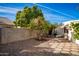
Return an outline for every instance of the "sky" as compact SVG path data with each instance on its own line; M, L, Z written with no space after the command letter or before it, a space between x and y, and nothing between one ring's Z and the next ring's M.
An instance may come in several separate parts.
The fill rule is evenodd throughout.
M35 4L39 7L37 8L40 8L42 11L44 15L45 19L46 20L50 22L51 23L61 23L67 21L74 20L78 20L79 18L79 4L78 3L0 3L0 17L7 17L9 19L13 21L15 20L17 11L23 10L22 9L26 6L31 7Z

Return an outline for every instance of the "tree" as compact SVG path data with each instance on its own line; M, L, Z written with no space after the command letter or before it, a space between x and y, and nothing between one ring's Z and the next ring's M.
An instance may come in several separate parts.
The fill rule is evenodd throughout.
M16 27L20 24L19 23L21 11L18 11L16 14L16 21L15 19L14 23Z
M40 16L34 19L30 22L29 27L35 29L39 29L40 30L41 28L41 31L44 27L43 26L45 22L44 21L43 17ZM31 27L31 25L32 25L32 26Z
M16 26L16 27L20 26L21 27L25 27L25 28L30 24L31 20L32 20L41 16L44 20L44 17L42 11L43 10L40 10L35 4L32 8L26 7L28 6L24 7L24 8L22 11L18 11L16 15L16 21L15 19L14 23Z
M25 25L29 24L31 19L31 8L26 7L26 10L25 7L21 14L21 20L24 20L25 21Z

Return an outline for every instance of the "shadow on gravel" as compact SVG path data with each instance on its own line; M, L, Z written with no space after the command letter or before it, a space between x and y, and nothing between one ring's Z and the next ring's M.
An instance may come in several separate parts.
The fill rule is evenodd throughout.
M51 52L55 49L52 49L48 47L49 48L43 47L34 47L42 43L47 42L51 39L46 40L48 41L38 41L34 39L26 39L28 40L14 42L2 45L0 45L0 56L70 56L70 54L59 53L55 53Z
M51 52L55 49L47 48L37 47L39 48L36 47L32 47L34 48L28 48L23 50L21 49L12 49L7 52L7 50L5 54L5 52L2 54L0 54L2 56L72 56L70 54L62 53L55 53Z

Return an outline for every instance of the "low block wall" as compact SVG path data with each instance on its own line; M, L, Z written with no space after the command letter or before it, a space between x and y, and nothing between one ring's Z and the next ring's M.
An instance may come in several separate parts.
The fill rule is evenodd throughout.
M4 28L0 31L2 31L1 37L2 35L1 40L1 44L3 44L17 41L30 39L31 38L36 38L37 36L37 30L33 30L23 29L22 28L20 29L16 28L18 29L14 28Z

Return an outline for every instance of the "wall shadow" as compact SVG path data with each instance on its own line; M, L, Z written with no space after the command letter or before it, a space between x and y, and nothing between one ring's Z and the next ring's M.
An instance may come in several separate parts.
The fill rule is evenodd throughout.
M32 48L33 47L42 43L49 41L50 40L44 41L38 41L33 38L29 38L31 39L28 39L20 41L13 42L5 44L0 44L0 53L3 52L1 53L6 52L10 52L10 49L12 51L13 50L17 50L18 51L22 49Z

